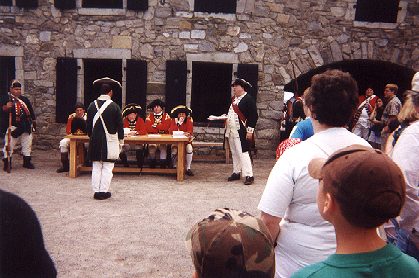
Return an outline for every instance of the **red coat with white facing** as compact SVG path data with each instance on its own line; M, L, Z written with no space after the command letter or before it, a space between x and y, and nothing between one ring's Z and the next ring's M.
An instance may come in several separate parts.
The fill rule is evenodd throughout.
M154 116L154 113L150 113L147 117L145 122L146 130L148 133L153 134L167 134L169 131L171 120L170 116L166 113L163 113L160 120L156 120Z
M189 133L189 135L193 135L193 120L191 117L187 117L185 121L181 124L178 124L179 122L177 118L173 119L172 118L171 124L169 129L169 133L173 135L173 131L181 131Z
M144 120L142 118L138 117L136 119L135 127L135 131L136 131L138 135L146 135L147 133L147 132ZM130 125L129 121L127 117L126 116L123 120L123 127L126 128L131 128Z

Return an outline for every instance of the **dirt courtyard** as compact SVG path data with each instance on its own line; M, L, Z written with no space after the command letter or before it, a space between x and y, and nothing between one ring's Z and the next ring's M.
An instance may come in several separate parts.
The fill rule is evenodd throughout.
M75 179L68 178L68 174L59 174L55 172L59 165L59 151L35 151L33 155L35 170L23 169L21 157L17 156L13 160L14 166L11 175L1 171L0 188L18 195L31 205L40 220L46 247L55 263L59 277L191 277L193 269L192 262L184 241L187 233L192 225L208 215L216 208L225 207L245 210L255 215L259 215L257 206L270 171L275 163L275 159L263 159L255 160L254 166L255 184L246 187L240 180L230 183L225 180L232 172L232 164L193 162L192 167L195 177L186 177L185 182L177 182L174 175L161 175L115 174L111 185L112 199L101 201L94 200L90 183L91 179L90 174L83 174Z

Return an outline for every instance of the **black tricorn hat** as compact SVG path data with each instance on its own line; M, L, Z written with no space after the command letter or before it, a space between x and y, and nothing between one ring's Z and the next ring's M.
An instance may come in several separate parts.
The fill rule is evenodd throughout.
M85 105L83 103L79 102L78 101L75 105L74 110L75 110L79 108L83 108L81 109L86 110L85 107Z
M132 113L134 113L138 114L142 111L142 107L139 105L135 103L130 103L125 106L122 112L122 116L125 117Z
M152 109L157 106L160 106L161 108L165 108L165 103L160 99L156 99L152 101L147 107L148 109Z
M12 80L11 84L11 88L20 88L22 87L21 82L15 79L16 80Z
M97 79L93 81L93 85L94 91L97 91L101 93L103 92L101 92L103 85L108 85L112 90L115 95L120 93L122 86L120 82L114 79L107 77L102 77L104 78Z
M74 135L83 135L87 133L86 121L82 118L80 118L74 117L71 123L71 133Z
M236 86L234 85L238 85L244 88L244 89L248 88L252 88L252 85L250 83L243 79L239 78L238 78L236 79L235 79L231 85L231 87Z
M192 111L191 109L184 105L179 105L175 107L171 110L170 116L173 118L175 118L177 117L179 113L185 113L187 117L188 116L192 113Z

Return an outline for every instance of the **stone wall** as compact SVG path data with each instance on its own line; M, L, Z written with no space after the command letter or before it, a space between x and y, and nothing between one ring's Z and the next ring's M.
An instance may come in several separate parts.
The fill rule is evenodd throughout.
M387 24L354 22L356 0L331 1L319 0L239 0L236 15L218 15L193 13L193 0L177 0L165 1L149 0L149 10L144 13L124 9L114 10L88 9L82 8L66 11L54 9L52 0L39 0L39 7L34 10L25 10L14 7L0 7L0 56L16 56L16 76L25 81L25 93L33 103L38 119L39 130L34 142L38 148L58 148L58 140L64 133L64 125L55 123L55 72L56 58L65 56L79 58L95 56L102 57L107 50L115 54L106 54L104 59L120 54L127 58L147 60L149 86L165 83L165 61L170 60L191 60L202 54L209 61L218 61L259 64L259 89L257 105L260 117L257 127L257 141L260 157L273 157L279 134L278 121L283 103L283 86L292 80L291 60L296 66L296 75L307 72L319 66L342 60L367 59L387 61L419 71L418 18L419 3L415 0L401 1L397 24ZM221 130L201 130L205 133L219 134ZM154 92L148 92L150 100Z

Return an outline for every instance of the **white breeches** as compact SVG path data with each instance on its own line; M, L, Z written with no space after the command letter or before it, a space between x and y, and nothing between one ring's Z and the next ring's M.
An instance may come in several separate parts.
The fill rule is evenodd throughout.
M93 161L92 174L92 188L94 192L108 192L113 175L112 171L114 167L114 163L110 162Z
M231 152L233 161L233 172L236 173L241 173L243 177L249 176L252 177L253 173L251 161L249 154L249 152L242 152L241 142L239 136L238 138L238 134L236 135L232 133L231 132L228 138Z
M186 169L190 169L191 167L192 160L193 156L193 149L192 144L187 144L186 147ZM178 150L176 145L172 145L171 150L171 154L174 168L175 167L176 167L177 160L177 156Z
M62 138L64 139L60 140L59 146L61 154L62 153L68 153L69 151L70 139L68 138ZM88 149L88 143L84 143L85 150L86 149Z
M13 153L13 150L18 143L20 143L22 147L22 152L23 156L31 156L32 141L33 137L32 133L30 134L26 133L22 133L18 138L14 138L11 136L10 148L10 155L14 154ZM6 147L9 144L8 139L7 132L4 139L5 143L3 149L4 158L7 158L7 154Z
M149 144L148 148L149 154L149 158L152 159L157 159L156 157L156 153L157 147L160 151L160 159L165 160L167 156L167 145L163 144L155 145L157 144Z

